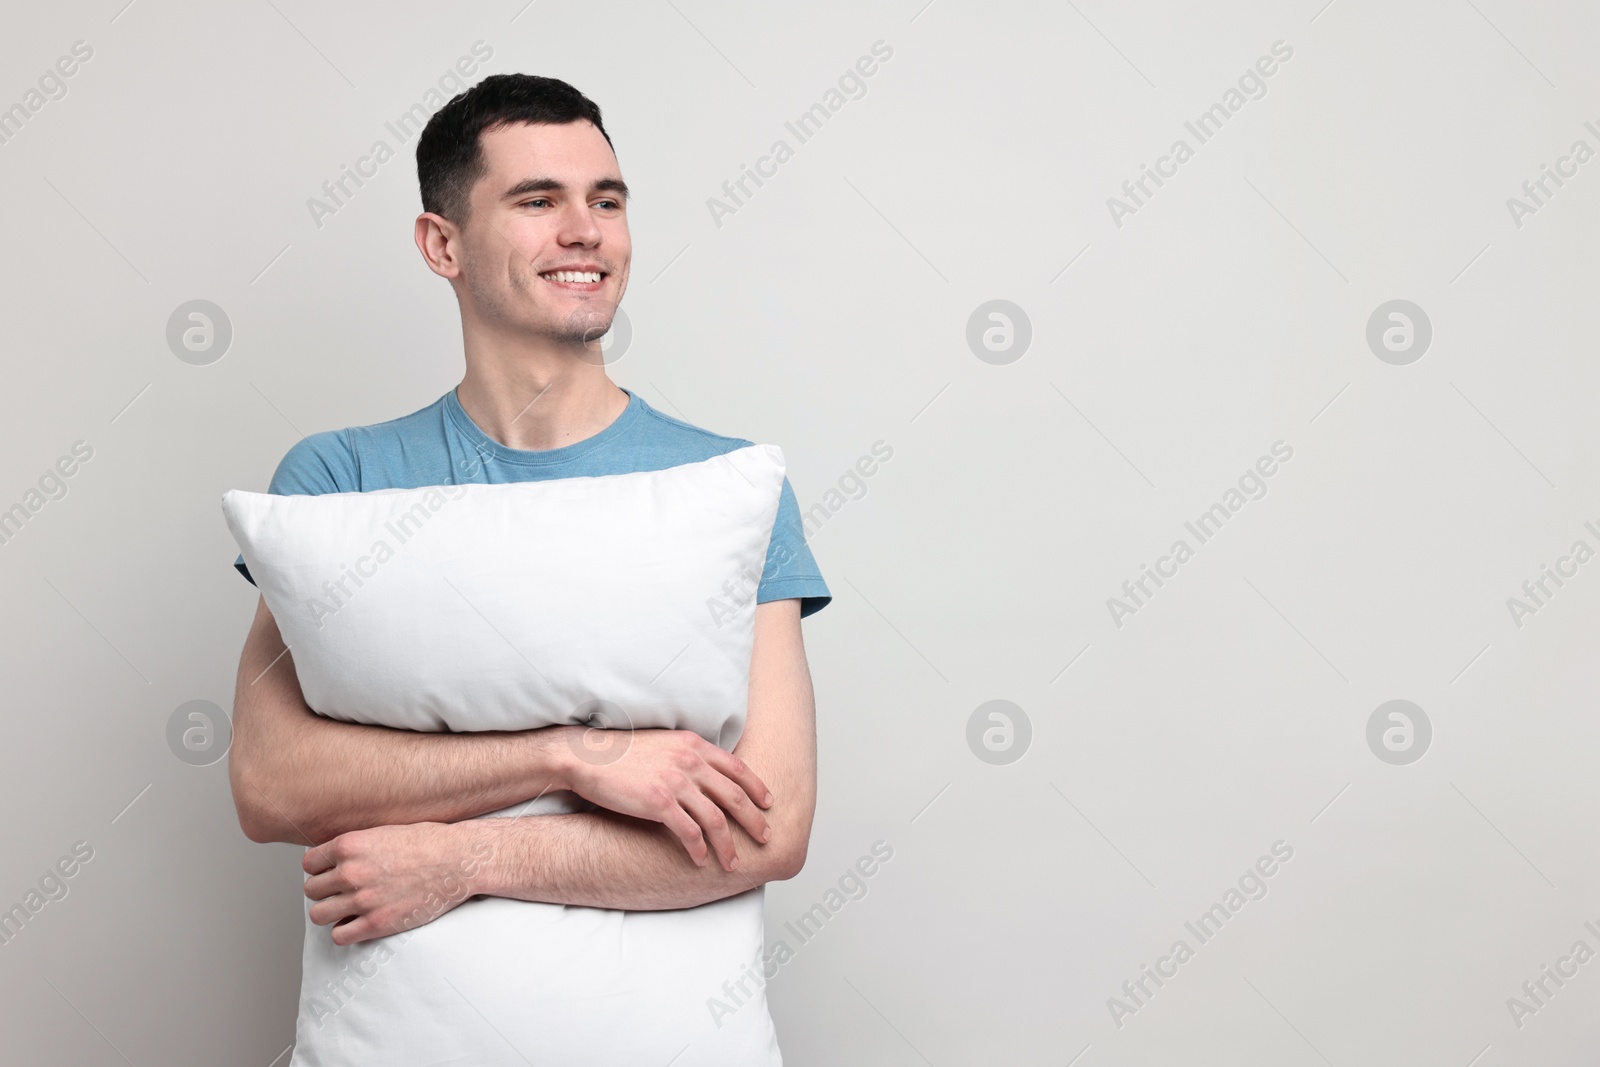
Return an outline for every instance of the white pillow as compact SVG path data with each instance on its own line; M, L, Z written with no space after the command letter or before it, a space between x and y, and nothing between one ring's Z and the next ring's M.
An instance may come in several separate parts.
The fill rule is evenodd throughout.
M691 730L731 751L745 723L756 592L777 511L786 466L777 445L751 445L710 459L656 471L523 482L293 496L231 491L222 496L225 518L288 646L309 707L334 719L424 731L518 730L560 724ZM752 1064L781 1062L762 987L763 890L758 888L693 909L630 912L480 897L409 933L341 948L307 917L294 1066L519 1062L507 1042L530 1061L569 1064ZM562 791L491 815L546 814L595 810L584 798Z

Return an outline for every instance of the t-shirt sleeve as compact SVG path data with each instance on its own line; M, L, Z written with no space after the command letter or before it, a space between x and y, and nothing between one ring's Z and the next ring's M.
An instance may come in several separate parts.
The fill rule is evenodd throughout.
M267 491L277 495L318 495L326 493L355 491L359 481L353 455L348 446L345 431L322 431L303 438L289 449L276 468ZM234 563L235 569L245 578L254 583L241 553Z
M801 618L806 617L822 609L831 601L831 594L805 541L797 500L789 480L785 476L781 489L779 507L770 540L766 563L757 591L757 603L797 597L801 599Z

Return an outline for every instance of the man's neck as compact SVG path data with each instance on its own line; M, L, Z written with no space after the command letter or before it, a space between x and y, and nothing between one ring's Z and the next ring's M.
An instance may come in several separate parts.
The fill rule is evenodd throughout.
M510 449L546 450L573 444L595 435L611 425L627 406L629 396L608 379L603 364L588 361L576 349L570 352L526 353L515 359L469 358L466 375L456 389L457 400L470 419L491 438Z

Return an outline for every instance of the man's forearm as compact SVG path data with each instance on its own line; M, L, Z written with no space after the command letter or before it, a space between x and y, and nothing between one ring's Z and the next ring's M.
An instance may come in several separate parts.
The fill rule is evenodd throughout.
M302 744L231 767L243 829L252 840L317 845L349 831L385 825L468 819L564 788L556 770L565 748L564 726L517 733L469 734L423 734L316 718L306 724Z
M697 867L665 826L603 810L585 813L467 820L453 828L460 833L459 848L465 853L487 856L471 885L474 893L532 901L629 910L657 910L693 907L752 889L766 882L794 877L804 859L789 846L798 836L790 826L775 825L771 843L758 843L735 823L730 825L737 843L738 865L730 872L713 862Z
M317 715L306 705L295 671L272 616L261 602L246 645L237 676L230 777L242 828L252 840L316 845L349 831L384 825L467 819L565 787L563 773L570 761L569 734L578 728L562 726L513 733L431 734L337 721Z

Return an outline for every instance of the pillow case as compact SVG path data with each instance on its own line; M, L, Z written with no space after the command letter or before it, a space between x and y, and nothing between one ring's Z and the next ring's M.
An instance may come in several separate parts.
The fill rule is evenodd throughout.
M753 445L702 461L656 471L523 482L288 496L233 490L222 497L227 522L291 652L307 703L315 712L342 720L417 730L513 730L585 721L599 699L620 707L636 726L678 726L684 713L720 730L743 708L753 632L754 597L776 514L785 464L778 446Z
M691 730L731 751L745 724L756 598L786 469L779 447L758 444L663 471L294 497L234 490L223 495L224 517L287 644L308 706L331 719L422 731L518 730L563 724ZM513 1047L533 1062L607 1063L733 1064L781 1062L761 980L764 892L760 887L696 908L637 912L476 897L412 932L341 948L307 916L294 1066L357 1063L501 1063ZM590 811L595 806L571 793L558 791L490 816Z

